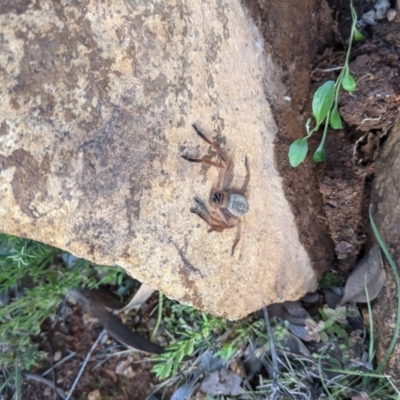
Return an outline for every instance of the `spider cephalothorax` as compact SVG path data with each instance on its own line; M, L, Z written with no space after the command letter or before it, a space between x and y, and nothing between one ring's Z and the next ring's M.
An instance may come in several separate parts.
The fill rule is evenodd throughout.
M210 201L209 199L210 204L213 204L219 206L223 202L224 198L225 197L223 193L219 192L211 192L210 195Z
M219 177L217 186L212 187L210 194L209 201L210 206L216 211L212 215L202 201L197 198L194 199L196 203L197 207L189 210L200 217L211 227L209 231L216 231L220 232L229 228L237 228L236 236L232 248L232 256L236 246L240 239L241 235L241 224L240 217L247 213L249 209L248 203L244 195L248 185L250 177L249 167L246 156L245 161L245 165L247 173L244 183L241 189L230 189L233 177L234 164L231 158L216 143L211 141L207 138L193 124L193 127L198 135L215 149L223 163L219 163L206 159L194 159L185 155L181 156L186 160L192 162L199 162L214 166L220 169Z

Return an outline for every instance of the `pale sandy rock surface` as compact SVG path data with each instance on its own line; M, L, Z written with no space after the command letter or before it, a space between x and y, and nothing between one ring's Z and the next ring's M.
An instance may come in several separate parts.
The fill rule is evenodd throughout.
M269 303L295 299L316 288L316 276L298 233L274 160L274 139L278 132L266 98L264 85L278 75L264 50L262 37L238 1L192 1L161 4L155 1L7 2L0 6L0 194L0 231L45 242L100 264L122 266L134 277L161 291L168 296L216 315L239 318ZM211 186L216 182L218 173L214 168L186 162L180 155L204 156L212 154L208 145L200 140L191 127L194 122L209 137L217 140L235 161L234 186L240 186L245 176L244 157L248 157L251 174L248 192L249 212L244 219L242 236L233 258L230 254L235 230L208 233L205 223L189 211L195 196L207 200Z

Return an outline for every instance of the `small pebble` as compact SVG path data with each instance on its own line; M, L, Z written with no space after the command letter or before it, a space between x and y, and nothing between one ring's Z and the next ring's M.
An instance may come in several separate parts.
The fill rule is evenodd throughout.
M394 20L397 14L397 11L394 9L389 9L387 13L387 20L390 22Z

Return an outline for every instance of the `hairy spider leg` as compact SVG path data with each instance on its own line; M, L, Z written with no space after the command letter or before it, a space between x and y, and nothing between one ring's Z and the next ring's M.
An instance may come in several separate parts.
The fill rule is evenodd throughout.
M244 194L247 188L250 178L250 173L248 163L247 156L245 156L245 165L247 173L244 183L242 187L239 192L239 193Z
M218 182L218 186L221 191L226 191L229 187L232 182L233 178L233 173L234 165L232 161L228 162L224 169L220 170L220 172Z
M207 223L210 227L211 228L207 231L210 232L214 231L221 232L227 228L231 228L231 226L226 226L221 224L221 221L218 220L214 218L210 215L206 215L201 211L200 210L195 208L192 208L189 210L193 213L197 215Z
M224 210L218 209L217 210L218 214L222 220L222 221L225 225L223 229L227 229L236 227L236 234L234 242L232 248L231 253L231 257L232 255L233 257L235 248L240 240L241 236L241 222L239 218L233 217L227 214Z
M225 229L235 228L235 225L226 225L225 222L219 220L209 214L208 209L206 215L201 211L199 209L191 208L190 211L196 214L206 222L210 227L209 232L216 231L221 232ZM234 256L234 251L241 238L241 223L238 218L236 226L236 234L234 242L232 248L231 252L231 256ZM203 212L204 210L204 204L203 206Z
M190 211L194 213L204 220L211 228L208 232L215 231L221 232L225 229L233 228L236 225L227 223L223 220L217 218L210 214L209 210L207 208L201 200L195 197L194 199L199 208L191 208Z
M226 228L225 223L211 214L208 209L205 205L199 198L195 197L194 200L201 210L200 210L196 208L191 208L190 211L196 214L206 221L209 225L214 227L214 231L217 228L215 227L220 226L222 229L218 231L221 231Z
M230 215L229 212L221 209L217 209L218 214L224 222L225 223L227 224L226 228L232 228L236 226L237 229L235 239L232 248L231 255L232 257L234 255L234 251L236 246L240 240L241 236L241 222L239 218Z
M198 136L213 147L225 162L232 162L230 158L227 153L220 148L217 144L209 139L193 124L192 126L195 130Z
M229 217L221 208L217 208L217 210L216 210L218 214L221 219L227 226L231 226L232 224Z
M235 255L234 254L234 251L236 246L240 240L241 236L241 223L239 219L238 222L236 226L237 227L236 236L232 247L231 256Z
M225 167L221 166L224 169L221 169L218 181L218 186L220 190L224 190L228 189L231 183L233 178L233 174L234 164L232 160L225 151L220 148L216 143L209 140L194 124L192 125L196 132L198 136L204 140L205 142L209 144L214 148L225 163ZM211 162L207 162L208 160L203 161L209 164L214 166ZM196 161L201 163L201 160Z
M194 200L198 206L199 205L208 215L210 215L209 211L203 202L204 201L202 201L197 197L195 197Z
M211 215L210 218L213 223L214 221L214 226L220 226L221 228L222 229L218 231L222 231L225 229L229 229L234 227L236 225L232 224L229 224L227 225L224 220L223 222L222 220L215 217ZM210 232L213 230L218 230L216 229L212 229L208 231Z
M213 166L219 168L223 168L225 167L221 164L205 159L197 159L191 158L185 155L181 155L182 158L190 162L201 163L205 163Z

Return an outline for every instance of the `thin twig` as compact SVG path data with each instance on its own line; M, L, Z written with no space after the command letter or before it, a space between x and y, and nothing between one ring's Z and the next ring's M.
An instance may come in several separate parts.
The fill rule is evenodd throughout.
M76 354L76 352L71 352L70 354L59 361L47 370L41 375L43 377L50 373L50 372L56 368L60 365L67 361L71 358L75 356Z
M13 398L13 399L17 400L21 400L22 398L22 391L21 372L20 367L18 361L18 357L16 357L14 361L14 380L15 392Z
M69 400L86 366L90 358L92 353L95 349L102 338L107 332L104 328L96 340L93 344L85 359L75 380L71 388L68 393L68 395L65 400Z
M159 292L158 311L158 315L156 325L151 336L151 340L153 340L155 337L157 333L162 319L163 303L163 295L161 291Z
M278 361L275 344L274 342L273 335L268 312L267 307L263 307L263 311L266 327L268 337L270 345L271 354L273 365L273 379L272 394L272 398L274 397L276 392L277 392L279 385L278 381L279 371Z
M339 70L342 70L343 68L343 66L337 66L339 67L335 67L324 69L321 70L324 72L331 72ZM320 69L319 67L318 69Z
M65 318L60 316L60 314L65 314L65 312L64 312L67 300L68 299L65 295L62 302L57 309L56 316L53 321L51 325L50 330L53 330L58 322L61 320L65 322L64 320Z
M57 395L63 399L66 399L66 395L64 391L56 386L53 382L47 379L37 375L29 373L24 372L23 375L25 378L37 381L38 382L45 384L52 388L57 394Z
M46 337L46 341L50 350L50 356L52 367L54 366L54 361L53 363L54 355L53 350L50 342L47 336ZM55 377L54 370L55 369L52 369L52 381L54 385L54 388L56 385ZM58 396L56 391L54 389L53 394L53 400L57 400Z
M92 369L92 371L98 368L110 359L110 358L115 357L119 357L125 355L130 355L134 353L138 353L138 350L131 348L126 350L107 355L104 359L97 363ZM135 361L131 361L131 364L138 364L152 361L151 357L147 357L143 356L143 358L139 360Z

